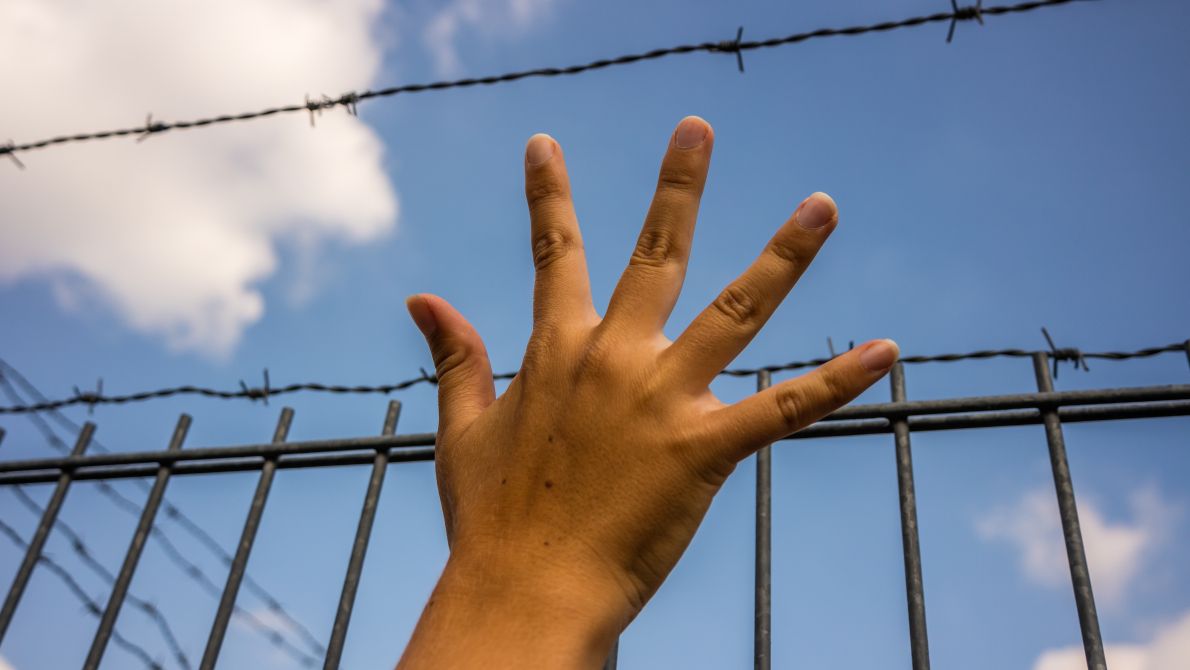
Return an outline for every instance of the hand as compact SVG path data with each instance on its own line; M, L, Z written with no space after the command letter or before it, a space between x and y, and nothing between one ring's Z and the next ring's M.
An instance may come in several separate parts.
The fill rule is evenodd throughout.
M837 207L826 194L812 194L777 231L757 260L713 301L673 343L661 334L682 286L714 138L708 123L690 116L678 125L662 163L657 189L636 246L603 318L593 308L583 248L560 145L544 134L528 140L525 167L535 274L533 330L521 368L503 395L496 397L489 360L479 334L442 298L418 294L407 301L408 310L428 341L439 379L439 424L436 449L436 470L451 555L402 661L403 667L599 667L614 640L654 594L685 550L714 496L739 462L762 446L805 427L853 399L887 372L899 353L890 340L873 341L840 356L812 372L730 405L717 400L707 386L748 344L786 296L837 224Z

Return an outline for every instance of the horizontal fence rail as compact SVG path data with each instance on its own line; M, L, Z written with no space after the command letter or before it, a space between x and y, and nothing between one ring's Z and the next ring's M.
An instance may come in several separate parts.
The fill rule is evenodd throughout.
M298 631L308 649L296 647L279 629L259 628L259 633L302 665L339 668L387 471L399 463L434 459L434 433L395 434L401 404L390 400L380 435L300 441L287 441L294 410L282 408L272 442L228 446L181 448L190 418L182 414L168 449L143 451L84 450L95 443L93 422L83 425L68 456L0 461L0 487L9 486L29 510L41 516L34 536L27 541L2 518L0 532L26 553L0 612L0 644L15 615L33 569L40 564L59 577L99 622L84 668L97 667L109 640L149 669L166 667L142 640L131 640L118 629L122 604L129 603L153 619L177 667L190 668L190 661L161 611L129 591L143 545L160 531L153 523L159 508L171 512L164 496L168 481L179 476L255 470L260 475L234 555L226 554L227 574L222 589L206 574L199 581L220 601L198 668L215 668L232 615L252 616L236 604L275 473L282 469L351 466L371 466L333 624L324 640L295 622L286 632ZM895 365L889 377L890 401L845 407L783 440L819 439L863 435L888 435L897 484L903 555L909 657L913 670L930 669L925 582L929 579L923 564L911 446L912 432L1041 425L1048 451L1070 570L1074 601L1088 670L1106 670L1103 646L1062 427L1066 423L1190 416L1190 383L1056 392L1052 365L1062 360L1086 367L1084 359L1096 356L1053 346L1050 351L997 350L939 357L908 357ZM99 563L72 527L57 518L72 482L99 481L101 488L118 479L152 480L144 504L124 498L121 504L139 518L118 574ZM908 400L905 363L1000 357L1030 358L1036 392L922 400ZM767 447L756 454L754 639L753 666L760 670L772 667L772 464ZM57 528L71 541L75 554L110 587L105 608L82 588L67 567L43 554L47 538ZM1129 352L1100 352L1100 358L1122 360L1187 350L1184 343ZM724 374L753 375L759 390L770 386L772 372L810 366L802 362ZM18 485L56 483L48 504L35 503ZM49 428L38 412L24 412L42 431ZM618 644L603 667L618 668ZM68 422L53 408L46 410L59 422Z

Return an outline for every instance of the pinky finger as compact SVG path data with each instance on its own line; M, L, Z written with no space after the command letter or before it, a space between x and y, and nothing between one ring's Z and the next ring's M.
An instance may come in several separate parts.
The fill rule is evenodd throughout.
M717 444L728 451L723 456L739 461L763 446L801 430L848 403L886 374L899 357L899 350L895 342L886 339L871 341L828 362L811 372L780 384L713 412L709 428Z

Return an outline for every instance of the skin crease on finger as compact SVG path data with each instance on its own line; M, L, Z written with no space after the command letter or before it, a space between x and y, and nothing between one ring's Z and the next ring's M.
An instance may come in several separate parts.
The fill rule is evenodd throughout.
M838 223L838 210L832 198L819 192L807 197L778 229L751 266L723 290L673 343L661 334L680 291L715 138L710 125L696 116L679 122L664 151L654 200L603 319L595 310L561 145L548 135L534 135L527 144L524 165L535 276L533 329L520 370L503 394L496 397L490 363L480 336L464 317L440 297L421 293L406 300L409 313L426 338L439 377L439 423L436 446L436 474L451 554L400 662L400 668L599 668L617 636L644 607L682 556L714 497L737 463L760 447L804 427L845 404L885 374L899 355L891 340L871 341L806 374L729 405L720 401L708 390L712 378L744 349L784 299Z

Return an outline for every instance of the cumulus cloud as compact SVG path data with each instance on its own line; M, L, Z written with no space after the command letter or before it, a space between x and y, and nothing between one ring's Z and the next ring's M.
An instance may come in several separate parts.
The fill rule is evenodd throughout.
M1109 522L1095 505L1083 499L1079 504L1080 523L1097 600L1109 605L1119 603L1129 585L1153 550L1162 540L1174 512L1152 489L1144 489L1131 496L1132 521L1128 522ZM1069 571L1060 519L1053 491L1039 490L1027 494L1014 505L996 510L978 521L977 530L984 539L1007 541L1019 550L1021 567L1027 577L1044 586L1069 588Z
M1190 611L1186 611L1177 620L1159 629L1150 642L1146 644L1105 645L1106 664L1113 670L1185 670L1190 654ZM1085 670L1086 664L1083 648L1074 646L1048 650L1042 653L1033 666L1033 670Z
M375 132L340 109L323 113L314 132L304 114L155 135L141 143L119 138L24 153L25 172L9 166L0 179L5 218L0 230L0 284L23 280L48 281L64 309L110 309L135 330L162 337L170 348L219 356L230 352L246 328L261 318L266 308L257 285L276 271L279 243L290 240L307 245L335 240L359 244L390 231L397 218L397 197L383 169L383 146ZM7 66L0 68L0 89L8 94L1 131L19 141L78 131L134 126L151 110L156 120L177 120L300 102L305 94L337 94L368 87L379 72L383 46L372 27L383 8L383 0L187 0L165 3L148 0L8 0L0 4L0 38Z
M425 43L434 59L436 69L441 76L455 76L462 70L458 52L457 43L463 33L469 32L487 35L519 35L548 13L556 0L451 0L442 5L429 20L423 33Z

